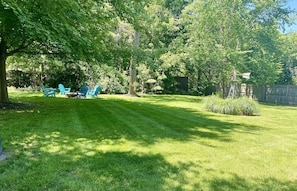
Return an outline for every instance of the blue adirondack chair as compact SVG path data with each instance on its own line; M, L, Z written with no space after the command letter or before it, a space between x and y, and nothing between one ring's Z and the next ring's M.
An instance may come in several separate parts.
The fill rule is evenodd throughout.
M65 88L63 84L59 84L58 87L60 91L60 95L61 94L69 93L71 89L72 88Z
M42 84L41 83L41 87L43 91L45 97L54 96L55 98L56 90L57 89L51 88L47 88Z
M96 85L93 90L89 90L87 94L88 95L92 96L93 97L97 96L101 89L99 85Z
M86 97L88 91L88 87L86 86L81 86L80 91L78 93L77 97L81 98L82 97Z

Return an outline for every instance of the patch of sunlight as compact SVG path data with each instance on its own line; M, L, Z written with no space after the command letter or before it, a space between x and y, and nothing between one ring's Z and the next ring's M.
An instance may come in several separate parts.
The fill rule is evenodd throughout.
M76 149L71 145L63 144L64 145L59 144L55 144L55 143L53 144L48 144L45 146L41 148L40 148L43 152L54 153L62 154L66 154Z
M37 146L39 143L38 139L40 139L40 136L34 134L30 136L25 138L22 142L13 142L13 144L18 144L22 146L24 147L22 148L31 148Z
M43 152L51 154L62 155L69 157L73 160L79 160L84 157L88 156L92 157L99 153L116 152L132 152L138 155L145 154L151 154L153 155L162 153L162 155L167 162L175 166L179 166L182 161L186 158L190 163L197 164L197 158L193 157L193 153L209 153L210 154L214 151L209 146L196 141L188 142L181 143L180 141L169 139L164 139L160 140L154 144L150 145L144 145L140 142L134 141L129 140L123 137L123 138L115 140L111 139L98 140L94 139L83 138L72 139L69 137L63 135L59 132L53 132L43 137L35 135L26 138L21 144L25 148L31 148L19 151L22 152L26 152L28 156L32 156L33 158L34 153L29 153L33 147ZM188 177L195 176L195 169L194 168L189 174L183 176Z
M14 152L16 153L14 154L18 154L22 153L28 157L28 159L37 161L39 156L35 154L37 153L36 152L35 148L38 148L40 143L39 139L41 138L40 136L33 134L20 141L21 140L16 140L11 142L12 144L17 146L17 147Z
M47 134L45 138L57 138L61 136L61 133L59 132L52 132L52 133L48 135Z
M181 163L185 160L185 158L190 162L194 164L197 162L197 158L192 154L195 153L207 153L211 154L212 151L213 153L213 148L209 147L209 145L205 144L195 141L195 140L182 143L178 141L170 140L163 140L151 146L150 150L157 154L162 152L162 155L166 161L175 166L180 164ZM174 150L171 149L174 148Z
M75 140L78 142L83 142L89 140L86 138L79 138Z
M178 173L172 173L168 174L169 176L164 179L165 183L163 184L168 186L169 187L164 187L164 190L171 190L169 189L173 187L175 188L179 188L179 190L197 190L197 188L202 188L198 190L203 190L205 189L201 189L205 186L205 177L201 174L206 172L205 171L202 167L204 165L205 161L201 161L197 159L196 160L195 162L186 162L184 161L174 164L174 167L177 169ZM207 171L206 173L211 173L211 171ZM180 181L175 181L178 180Z
M42 137L35 134L27 137L20 142L14 143L22 146L20 152L24 152L26 155L34 157L34 152L39 151L51 154L66 155L74 160L78 160L85 156L94 156L99 153L114 152L132 152L136 154L158 154L162 153L162 155L170 164L177 165L186 158L194 163L196 159L191 156L191 153L207 152L207 148L199 143L194 141L190 145L188 141L184 143L170 139L163 139L150 146L146 145L142 145L140 142L134 141L129 140L123 137L123 138L115 140L111 139L97 140L85 138L78 138L73 140L69 137L63 135L59 132L53 132ZM190 152L184 152L188 150Z
M111 150L111 146L109 145L97 145L94 149L99 152L104 152L104 153Z
M139 147L139 143L127 140L123 138L118 140L113 140L109 139L101 140L101 141L84 138L79 138L71 141L68 137L62 137L59 132L53 132L52 134L46 135L44 139L40 138L42 141L40 148L40 150L44 152L64 155L66 154L74 160L78 160L85 156L94 156L98 153L102 153L114 151L119 152L128 152L143 153L145 149L143 147Z
M96 154L96 152L94 151L89 151L84 154L87 156L95 156Z
M177 188L181 187L181 185L179 181L175 181L178 179L176 175L173 174L169 177L164 179L165 183L162 185L164 185L163 189L166 190L170 190L172 188Z
M96 150L99 151L103 152L112 151L129 152L144 152L145 148L141 147L140 146L138 142L130 141L124 138L122 138L118 140L113 140L107 139L103 140L97 145ZM147 150L149 150L148 148Z
M57 145L48 145L46 148L46 150L50 153L56 153L61 151L61 147Z
M40 139L43 141L40 141L43 146L41 146L40 150L44 152L52 153L65 154L74 150L76 148L71 144L70 143L69 138L61 137L61 133L59 132L53 132L50 134L46 135L44 139Z
M34 113L34 110L18 110L15 112L20 113L26 113L24 112L29 113Z
M176 102L172 102L164 104L163 105L174 107L183 108L187 108L191 109L195 108L200 109L200 107L196 107L199 105L196 103L191 103L183 101L174 101Z

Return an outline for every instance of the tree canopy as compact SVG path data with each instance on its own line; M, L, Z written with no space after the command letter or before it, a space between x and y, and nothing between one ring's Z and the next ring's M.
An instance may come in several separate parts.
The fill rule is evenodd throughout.
M36 55L36 54L51 55L58 59L79 60L83 61L104 60L108 60L112 55L113 40L109 32L117 26L116 17L122 18L138 27L139 25L137 21L134 17L140 10L145 1L114 1L76 0L72 1L64 0L54 0L50 1L38 0L28 0L24 1L14 0L1 0L0 3L0 94L0 102L5 102L9 101L7 93L6 82L6 60L9 56L25 54Z
M188 0L161 1L153 0L99 0L54 0L50 1L38 0L0 0L0 102L9 102L8 97L6 79L7 58L11 56L29 60L28 55L34 55L34 60L38 59L37 55L45 56L49 59L80 65L82 70L88 71L88 79L99 79L110 88L110 83L114 83L113 87L125 86L128 79L124 78L129 73L138 78L139 88L143 90L148 87L162 90L166 93L176 92L176 77L188 77L190 94L206 94L216 91L225 92L230 80L230 72L235 69L239 72L251 72L252 78L247 82L255 84L268 84L279 83L292 84L296 83L296 41L295 34L285 34L281 32L283 24L291 22L290 18L297 13L285 7L286 0ZM135 63L134 69L138 69L137 74L129 70L130 63ZM137 46L133 46L133 39L135 33L138 38ZM126 88L117 88L126 92ZM37 65L43 63L34 61Z
M287 21L290 10L282 8L284 1L252 1L230 0L224 0L222 1L195 1L184 9L179 20L180 24L183 28L183 33L175 41L173 48L174 54L170 52L166 54L170 54L165 58L165 62L172 62L169 58L175 55L183 58L185 64L197 73L196 79L201 82L203 77L205 82L213 83L221 87L223 91L230 78L230 72L234 69L244 72L252 72L253 77L252 82L256 84L274 83L282 69L281 68L279 56L282 48L279 39L281 35L278 29L281 23ZM183 46L180 50L175 48ZM203 86L202 83L197 86Z

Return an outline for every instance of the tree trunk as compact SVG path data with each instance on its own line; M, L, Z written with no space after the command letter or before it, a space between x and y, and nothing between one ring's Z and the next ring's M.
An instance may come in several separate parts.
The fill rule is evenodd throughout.
M137 57L135 54L131 56L130 65L129 71L130 71L129 89L129 93L128 94L135 96L137 96L135 88L136 78L136 67ZM139 45L139 32L135 31L134 36L133 45L134 43L134 48L136 51Z
M197 91L198 95L199 95L203 94L202 89L202 85L201 80L202 72L199 66L197 73Z
M8 103L9 101L7 88L6 75L6 58L7 60L6 46L5 41L2 39L0 43L0 103Z

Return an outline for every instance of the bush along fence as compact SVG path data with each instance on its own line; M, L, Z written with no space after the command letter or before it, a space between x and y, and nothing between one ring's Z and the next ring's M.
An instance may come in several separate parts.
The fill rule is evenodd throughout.
M297 107L297 86L295 85L272 85L256 86L244 84L241 84L241 94L242 96L246 96L250 98L252 98L260 102L264 102L269 103L284 105L296 105Z

